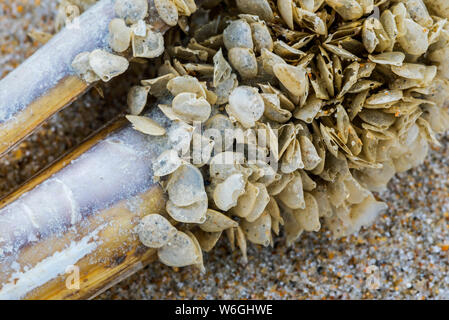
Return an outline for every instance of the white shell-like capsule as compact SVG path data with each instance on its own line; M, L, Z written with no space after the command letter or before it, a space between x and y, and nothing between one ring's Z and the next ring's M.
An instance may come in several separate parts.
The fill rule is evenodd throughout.
M89 54L89 64L92 70L105 82L107 82L113 78L123 73L128 69L129 63L127 59L123 57L116 55L110 53L100 49L96 49Z
M294 114L292 115L297 119L299 119L305 122L311 124L314 119L316 115L321 109L324 103L323 100L319 99L314 95L309 95L309 96L305 104L302 108L296 110Z
M147 79L141 80L141 84L144 86L149 86L150 88L150 94L155 96L156 97L162 97L166 92L167 94L167 90L166 88L168 81L175 77L174 73L170 73L151 79Z
M213 196L214 201L216 205L220 210L227 211L233 207L237 205L238 198L245 192L245 181L242 174L234 174L228 177L224 182L217 184L214 191Z
M316 33L320 35L327 35L327 28L325 23L316 13L310 12L309 11L298 8L297 7L296 12L297 16L300 17L301 21L302 22L307 25L308 28L312 30Z
M137 36L144 37L146 36L147 28L146 24L144 20L139 20L139 21L131 26L132 34L133 34Z
M413 20L420 24L421 26L429 28L433 26L433 20L430 16L426 6L423 2L422 0L405 0L404 3L406 7L408 12ZM440 11L435 13L440 14Z
M174 112L172 107L168 105L162 104L158 104L158 107L163 113L167 118L173 121L178 120L178 121L182 121L180 117Z
M249 215L248 214L245 218L248 222L252 222L259 218L262 214L265 208L269 202L270 201L270 197L266 188L264 184L260 183L255 183L254 185L259 191L253 208Z
M264 71L269 75L270 75L274 76L275 74L273 68L275 65L280 64L286 64L286 62L279 56L275 54L264 48L261 50L261 54L260 58L262 61L262 66Z
M290 246L300 237L304 230L301 226L297 221L292 211L288 208L283 208L282 215L282 217L284 221L284 230L285 232L287 245Z
M362 6L355 0L326 0L326 3L331 7L345 20L354 20L358 19L362 16L364 12Z
M259 16L262 19L266 21L272 21L274 18L274 16L270 6L268 0L237 0L236 3L239 10L243 13L255 15Z
M65 8L65 12L66 18L68 21L73 22L75 18L79 17L80 15L80 9L78 5L67 5Z
M299 170L300 175L303 183L303 189L306 191L311 191L315 189L317 184L316 183L304 170Z
M392 50L396 41L397 37L399 33L398 27L396 23L395 17L391 11L389 10L384 10L381 15L380 20L381 23L384 29L388 35L391 41L390 49Z
M143 110L147 102L148 93L150 89L150 87L138 86L132 86L128 92L127 100L127 104L131 114L134 115L139 115Z
M255 88L247 86L239 86L232 91L229 97L229 104L226 110L229 114L242 124L245 128L249 128L254 126L256 121L260 119L264 112L264 102L261 96Z
M201 84L203 87L205 91L206 96L206 100L212 105L213 105L217 104L218 98L217 94L212 90L209 90L207 87L207 86L206 82L202 82Z
M173 238L165 245L158 250L158 257L161 262L169 266L176 267L182 267L190 265L197 264L200 260L200 253L197 248L197 247L192 238L185 233L180 231L177 231Z
M206 213L208 206L208 202L207 197L208 196L204 195L204 199L198 201L189 206L181 207L177 206L170 200L167 201L166 209L170 216L175 220L179 222L188 223L204 223L206 220Z
M369 60L375 63L380 64L388 65L401 66L405 58L405 54L401 52L386 52L376 55L370 55L368 56Z
M167 83L167 88L173 96L177 96L178 94L186 92L189 93L193 93L200 97L206 98L206 90L202 85L197 78L187 75L185 76L179 76L172 79Z
M155 121L147 117L141 116L127 115L126 117L132 124L134 129L146 134L154 136L160 136L165 134L166 130Z
M343 81L344 79L344 84L341 90L337 96L337 98L340 98L344 96L351 88L357 81L359 77L360 64L357 62L353 62L353 63L346 67L344 72L344 76Z
M205 271L204 263L201 245L195 235L190 231L186 231L186 234L192 239L194 243L199 256L198 262L195 265L196 269L197 267L201 273L204 273Z
M185 74L193 73L198 74L202 76L211 77L213 76L214 69L213 65L200 63L186 63L182 65L183 69L184 72L185 70Z
M178 12L178 15L182 17L183 16L190 16L191 14L189 8L184 0L172 0L172 1L176 7Z
M179 15L184 16L189 16L196 11L197 8L194 0L173 0L173 3L176 5Z
M177 24L178 20L178 11L176 5L170 0L154 0L154 3L157 11L160 17L166 24L170 26L174 26Z
M333 210L330 203L328 194L324 184L319 186L319 187L312 191L312 195L313 195L317 203L320 217L328 217L332 215L333 214Z
M342 206L349 195L348 191L347 191L343 182L344 181L335 181L329 184L328 185L327 191L328 190L329 199L332 205L338 208L338 207L342 207ZM349 208L343 208L341 209L348 210L349 210Z
M216 155L223 151L229 149L230 146L232 146L234 139L234 135L227 133L234 131L234 126L231 120L226 116L222 114L216 114L207 120L204 125L204 133L203 133L206 137L213 138L214 142L214 150Z
M204 199L206 193L205 193L203 177L198 168L190 164L184 164L172 173L168 180L166 188L171 202L175 205L181 207L185 207L194 204L194 203Z
M290 209L303 209L305 206L302 181L300 175L295 175L293 178L279 195L279 199Z
M203 231L210 232L220 232L230 228L237 227L239 222L233 220L224 214L212 209L207 209L206 216L206 221L199 226Z
M392 66L391 69L393 73L399 76L407 79L418 80L424 80L426 72L426 66L422 64L405 63L400 66Z
M284 221L282 217L281 216L279 207L276 201L273 197L270 197L270 200L268 204L265 209L265 213L266 211L271 217L271 227L273 231L276 235L280 235L279 234L280 225L284 225Z
M334 45L330 44L323 43L323 47L327 49L330 53L333 53L338 57L342 59L355 61L359 61L360 59L355 55L345 49L339 47Z
M196 166L201 167L208 163L210 159L212 152L214 148L215 141L212 140L200 134L195 132L193 135L192 144L192 158L191 162Z
M362 202L370 193L367 189L363 188L359 182L351 175L349 175L344 181L345 187L348 191L349 193L349 197L345 200L349 203L354 204Z
M314 231L316 232L320 230L321 225L319 219L319 211L317 202L312 194L306 192L304 193L305 209L300 209L294 210L294 214L298 222L302 226L305 231Z
M86 73L90 70L91 70L89 63L89 58L90 52L81 52L76 56L72 62L72 67L76 73L76 74L80 76Z
M405 20L409 15L405 6L402 2L398 2L400 3L393 5L390 9L392 13L394 16L395 21L398 32L398 36L400 36L404 35L406 31Z
M388 209L388 206L384 202L376 201L374 197L370 194L363 202L352 207L350 216L352 221L357 228L369 226L374 221L377 216Z
M293 10L293 1L291 0L278 0L277 3L279 12L282 18L289 28L293 30L294 29Z
M110 21L109 26L109 47L116 52L123 52L128 49L131 39L131 32L132 34L131 28L127 27L124 20L119 18L115 18Z
M183 155L190 150L190 146L194 128L182 121L177 121L175 120L169 128L167 133L169 140L168 142L171 146L171 148Z
M197 8L195 1L196 0L183 0L185 4L186 4L189 9L190 13L192 14L196 12Z
M228 62L225 60L220 47L220 50L215 54L213 58L214 66L214 71L213 86L216 88L222 83L227 80L231 77L232 69Z
M217 95L217 99L216 103L219 104L223 104L228 102L230 93L234 89L238 86L238 82L237 77L235 73L232 73L229 78L218 84L218 85L215 90L215 94Z
M281 169L282 173L287 174L291 173L297 170L297 169L304 168L304 164L302 160L302 152L299 141L295 138L289 145L283 155L281 163Z
M371 13L374 9L374 0L358 0L359 3L363 9L365 15Z
M163 36L160 32L156 32L150 29L147 25L147 32L145 37L141 37L139 36L133 35L132 40L133 57L154 58L159 56L165 51L164 44L164 40Z
M233 229L227 229L230 230L235 230L235 239L237 240L237 244L242 254L242 259L244 263L247 263L247 244L245 235L243 231L239 225L237 228ZM229 232L228 235L230 234Z
M260 22L256 22L251 24L251 28L253 37L254 47L254 51L260 53L263 48L269 50L269 51L273 51L274 44L268 28L265 23Z
M379 105L394 102L401 100L403 96L403 92L400 90L384 90L372 95L368 98L366 99L366 103L372 105Z
M146 17L148 12L148 0L116 0L114 6L114 10L117 16L125 20L128 24L132 24Z
M269 194L273 196L277 195L282 192L291 180L293 179L294 175L295 174L283 174L279 180L274 182L269 186L268 185L268 190Z
M272 239L271 232L271 215L267 212L263 212L263 214L257 219L251 222L246 220L242 221L242 225L241 226L248 240L253 243L262 245L266 247L270 244Z
M301 149L302 158L304 165L304 170L312 170L316 167L318 166L322 159L321 158L318 154L315 147L308 137L306 136L300 136L299 141Z
M172 173L176 170L181 166L183 162L179 157L177 152L172 149L162 152L153 164L153 173L155 177L164 176Z
M285 87L290 92L294 95L301 97L305 92L308 85L308 79L306 76L306 71L303 67L299 66L295 66L282 63L283 64L276 64L273 68L274 73L279 80Z
M176 46L171 49L173 56L190 61L198 59L201 61L206 61L208 58L209 54L208 50L206 50L202 48L196 49L189 47ZM179 73L185 76L185 72L181 71ZM181 64L184 69L186 67Z
M244 79L250 79L256 77L258 72L258 67L256 57L252 49L244 48L239 48L235 47L235 48L230 49L228 53L228 57L229 61L233 67Z
M183 120L187 122L200 121L202 122L207 120L209 118L211 111L211 107L209 103L205 98L201 97L198 98L196 94L187 92L183 92L178 94L173 100L172 105L173 111Z
M159 248L165 245L174 237L177 232L176 228L172 226L168 220L162 216L158 214L149 214L142 218L137 228L137 232L139 236L140 241L146 246L152 248Z
M369 53L373 53L379 43L379 39L378 39L375 31L375 27L376 23L379 23L377 19L376 19L372 17L365 20L364 23L362 31L362 38L365 48Z
M232 175L240 172L239 164L244 163L244 158L243 154L230 151L226 151L218 154L213 157L210 162L209 167L210 175L211 179L215 179L224 180Z
M296 49L288 44L281 40L276 40L274 43L274 52L283 58L288 59L297 59L304 55L304 52L298 49Z
M354 205L343 213L331 218L326 219L326 223L333 232L335 237L345 236L358 231L362 227L366 227L370 225L380 213L385 211L388 207L385 203L376 201L372 195L368 196L362 203Z
M77 75L81 78L88 83L91 83L100 80L100 77L96 74L93 71L90 66L89 62L89 58L90 52L82 52L75 56L75 57L71 65Z
M229 50L233 48L244 48L253 49L253 41L250 26L245 20L241 19L230 22L223 32L223 40L225 47Z
M423 27L417 23L410 19L405 19L405 35L398 37L398 41L402 48L408 53L412 55L416 55L418 56L426 53L429 47L428 34L429 30Z

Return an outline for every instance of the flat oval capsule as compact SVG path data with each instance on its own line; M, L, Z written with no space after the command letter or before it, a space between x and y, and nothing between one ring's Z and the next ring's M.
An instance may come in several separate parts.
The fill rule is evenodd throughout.
M137 228L137 232L140 240L145 246L152 248L159 248L165 245L174 237L177 232L176 228L172 226L168 220L162 216L158 214L149 214L142 218Z

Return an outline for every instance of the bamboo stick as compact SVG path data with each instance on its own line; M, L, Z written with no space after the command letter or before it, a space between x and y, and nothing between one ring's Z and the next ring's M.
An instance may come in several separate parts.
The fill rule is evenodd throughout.
M106 49L108 45L108 26L111 19L115 17L113 6L115 0L101 0L80 16L79 20L62 30L47 43L17 68L0 81L0 156L9 150L29 135L48 118L75 100L91 86L75 75L71 65L74 58L78 53L97 49ZM168 28L157 15L153 1L149 0L149 16L146 21L151 24L156 31L165 32Z
M142 215L152 212L164 212L165 200L161 188L152 182L151 161L168 146L166 139L146 138L128 127L123 128L125 121L118 121L90 139L14 192L0 201L0 299L78 299L91 298L152 261L155 252L142 246L135 235L134 229ZM77 53L107 46L107 27L113 16L112 6L115 0L102 0L80 17L79 28L66 28L4 79L0 83L0 156L33 131L46 119L85 92L89 86L74 75L70 65ZM79 268L79 288L68 288L66 282L66 268L75 265ZM154 2L149 0L150 13L147 22L162 33L168 28L155 13ZM155 116L164 121L164 117L160 113Z
M151 212L163 213L165 208L164 193L158 185L152 182L152 162L160 152L169 146L165 138L145 136L133 130L121 120L108 127L87 141L22 187L1 201L0 216L0 299L80 299L91 298L127 276L142 268L154 259L154 250L146 248L140 244L134 229L141 217ZM66 269L73 265L79 268L79 289L66 286L70 273L66 274ZM166 127L169 123L158 110L153 110L151 116L159 119Z

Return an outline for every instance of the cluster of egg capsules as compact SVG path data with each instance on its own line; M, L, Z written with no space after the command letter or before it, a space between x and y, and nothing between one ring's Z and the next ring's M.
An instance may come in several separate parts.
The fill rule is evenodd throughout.
M439 144L434 135L449 128L449 118L443 106L449 95L449 62L445 58L449 52L449 26L444 16L449 16L449 9L442 1L402 0L279 0L275 2L266 0L230 1L204 0L200 9L193 10L191 1L161 0L154 3L161 19L169 26L179 25L166 33L165 41L147 24L145 35L135 33L144 17L128 21L129 14L117 14L120 22L113 20L110 27L110 47L116 52L125 52L132 42L133 57L155 58L153 65L158 70L156 78L143 80L129 91L128 102L130 113L127 117L138 131L163 139L165 147L153 164L154 173L167 193L166 215L148 214L142 220L137 230L142 243L157 250L160 261L170 266L198 265L203 270L202 251L210 251L225 232L233 248L236 241L246 260L247 241L265 246L273 244L273 233L278 235L282 227L288 244L293 244L304 231L319 231L323 223L337 237L353 233L370 224L387 206L375 198L372 192L384 189L394 174L418 165L424 160L430 144ZM88 81L99 78L107 81L112 76L107 69L119 55L103 52L101 58L96 50L74 60L74 68ZM171 123L168 127L163 125L160 118L142 115L149 95L159 100L158 108ZM130 38L122 36L126 27L131 30Z

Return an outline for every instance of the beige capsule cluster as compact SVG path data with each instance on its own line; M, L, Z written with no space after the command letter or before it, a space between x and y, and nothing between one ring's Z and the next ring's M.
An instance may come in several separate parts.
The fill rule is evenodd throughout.
M99 80L106 82L126 71L129 65L128 59L125 57L131 45L133 58L155 58L161 55L164 51L164 39L162 33L155 30L144 20L148 17L149 8L147 0L116 0L114 4L114 10L117 17L110 21L108 38L110 49L117 54L112 53L101 49L97 49L91 52L82 52L75 57L72 64L75 73L85 81L89 83ZM178 10L180 15L190 15L196 11L196 6L193 0L157 0L153 3L161 19L166 23L171 26L176 24L178 20ZM149 88L134 88L128 99L131 106L130 108L133 115L138 115L146 102L145 91L148 92ZM67 5L65 10L71 7L78 8L76 5ZM79 9L77 12L79 16Z
M383 189L395 173L407 170L423 161L430 144L438 144L434 134L449 129L449 118L443 106L449 99L448 65L449 41L448 8L441 0L428 7L423 0L313 0L293 1L244 0L236 1L238 12L222 3L222 13L211 17L209 10L200 10L178 29L170 31L164 56L155 79L142 80L143 89L130 89L130 109L140 113L145 106L139 96L152 95L169 102L158 107L174 124L164 133L171 147L162 153L152 166L168 195L167 213L179 232L184 232L181 240L175 240L169 255L158 255L168 265L201 265L197 245L204 251L210 251L225 231L232 248L237 244L246 260L247 241L266 246L273 243L273 234L279 234L282 225L288 244L293 244L304 231L317 232L323 223L338 237L348 235L373 222L377 215L386 209L386 204L376 200L372 192ZM236 134L219 144L191 126L194 121L202 122L204 130L232 131ZM201 141L199 150L204 160L198 163L183 156L195 139ZM156 135L164 132L150 124L144 129L130 119L139 131ZM265 156L253 161L246 156L249 150ZM141 239L146 231L158 228L150 223L140 228ZM234 150L240 144L245 152ZM187 262L184 253L192 255ZM278 163L276 170L270 161Z

